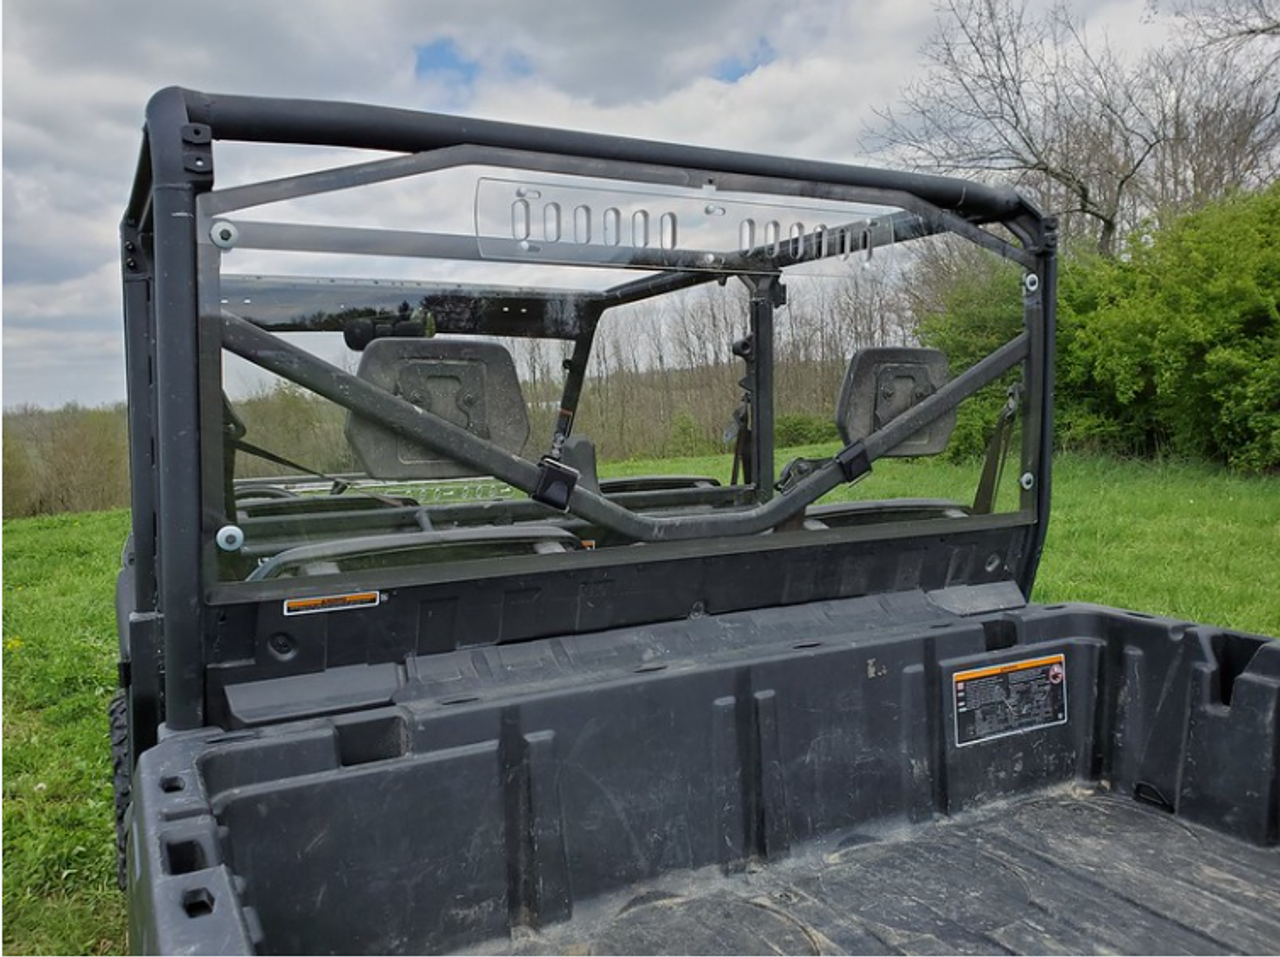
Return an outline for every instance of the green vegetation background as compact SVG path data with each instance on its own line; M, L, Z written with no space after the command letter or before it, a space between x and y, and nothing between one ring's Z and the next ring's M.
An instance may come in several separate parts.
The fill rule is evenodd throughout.
M1165 228L1141 231L1130 237L1120 257L1106 259L1086 250L1066 250L1062 257L1058 301L1055 440L1060 449L1143 456L1170 455L1225 464L1235 470L1258 473L1280 469L1280 186L1279 182L1262 193L1234 197L1179 218ZM1022 313L1017 293L1022 271L990 257L961 256L956 271L939 278L941 288L920 316L920 339L948 353L953 370L965 368L1021 331ZM993 391L964 407L948 454L960 458L980 453L1004 394Z

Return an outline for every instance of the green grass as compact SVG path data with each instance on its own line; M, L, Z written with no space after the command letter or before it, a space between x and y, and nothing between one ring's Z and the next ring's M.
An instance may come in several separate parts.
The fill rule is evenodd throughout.
M1270 635L1280 635L1280 477L1247 477L1204 466L1173 465L1068 457L1059 462L1054 486L1053 509L1044 559L1033 597L1038 602L1090 601Z
M121 953L125 947L123 900L115 885L113 804L105 708L114 686L116 652L113 588L129 517L125 510L4 522L3 581L3 856L4 946L6 953Z
M1272 635L1280 635L1280 477L1247 477L1208 465L1173 462L1158 463L1061 454L1055 459L1050 531L1032 600L1047 604L1075 601L1108 605ZM971 503L981 465L927 460L881 460L861 483L836 489L826 500L908 497L945 498ZM604 475L641 475L667 471L729 479L730 458L726 455L675 460L616 462L600 469ZM1012 462L1003 477L998 505L1011 508L1016 501L1017 470ZM778 453L779 466L797 455L831 455L834 446L817 446Z
M125 511L4 522L3 693L4 948L7 953L122 953L126 946L122 900L114 887L114 844L105 707L114 683L114 577L128 521ZM1035 599L1042 602L1092 601L1269 634L1280 633L1280 479L1239 477L1206 466L1143 463L1065 456L1056 464L1053 519ZM971 499L978 466L927 461L882 461L865 481L836 494L864 498L905 496ZM694 473L728 479L728 456L614 464L602 469L607 474ZM831 449L789 450L788 454L818 454Z
M822 500L827 501L905 497L918 498L948 498L968 503L972 501L980 470L979 464L957 464L933 458L908 460L885 459L876 463L871 474L855 485L839 487ZM711 476L727 484L731 477L731 455L722 455L668 460L637 460L603 464L600 469L602 476L611 477L667 473ZM817 458L830 456L840 449L837 443L779 450L776 456L776 470L780 473L788 462L797 457ZM1002 484L1003 502L1011 502L1017 476L1011 467Z

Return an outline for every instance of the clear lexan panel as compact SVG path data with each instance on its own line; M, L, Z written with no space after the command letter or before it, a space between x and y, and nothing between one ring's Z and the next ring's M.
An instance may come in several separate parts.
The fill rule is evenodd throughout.
M799 196L802 187L787 182L727 183L733 189L679 184L701 178L685 171L622 167L602 177L575 170L585 163L564 158L559 167L545 159L464 150L446 155L423 154L330 169L219 190L201 198L201 237L223 251L235 272L340 276L335 258L352 256L381 261L375 273L361 268L355 274L397 280L546 286L602 290L644 271L711 271L721 274L769 274L800 265L810 272L842 274L852 259L873 257L878 249L937 230L924 207L909 213L885 203L879 193L844 188L827 190L828 200ZM554 266L555 281L544 271Z
M245 533L245 547L219 556L218 578L228 581L348 574L511 556L573 562L575 552L629 546L635 537L606 523L550 515L530 498L477 465L459 461L448 477L395 473L359 445L361 412L342 400L356 394L338 370L487 441L514 406L490 414L491 372L510 365L506 394L521 404L530 427L524 446L509 453L533 464L562 446L604 500L638 516L735 515L771 489L775 499L843 447L836 423L849 360L860 349L927 345L938 318L970 303L950 296L954 276L973 279L972 301L1000 327L993 342L1018 335L1024 319L1017 267L990 253L999 239L905 194L818 183L704 173L459 148L225 187L199 198L200 294L205 317L239 317L279 338L223 359L224 416L244 432L228 445L227 513ZM841 486L788 534L911 520L958 521L974 513L982 450L1000 418L1016 370L976 395L961 409L972 455L958 466L886 462L856 486ZM303 386L278 359L295 346L330 364L338 387ZM373 345L399 339L426 351L405 354L392 382L360 370ZM480 340L501 345L511 362L462 368L440 348ZM1016 511L1027 504L1010 466L988 511ZM449 458L450 446L438 438L402 454ZM536 540L497 534L524 526L540 527ZM954 354L953 377L978 357ZM773 462L762 446L771 421ZM761 354L773 374L757 377Z
M482 257L516 263L553 263L649 270L706 270L744 274L768 274L799 263L814 263L828 271L843 272L852 258L874 255L875 245L892 244L908 226L897 210L856 203L823 204L782 203L722 194L713 189L644 189L591 183L480 177L476 191L475 233Z

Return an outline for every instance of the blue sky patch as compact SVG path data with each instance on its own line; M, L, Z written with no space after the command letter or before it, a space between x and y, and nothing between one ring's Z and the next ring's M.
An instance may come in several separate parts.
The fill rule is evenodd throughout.
M716 79L733 84L757 69L770 63L776 58L776 52L766 38L760 38L753 49L745 55L736 55L723 60L714 68L713 75Z
M463 56L452 39L444 38L425 45L417 46L415 52L416 56L415 71L418 78L434 74L453 74L463 83L469 85L477 78L481 69L480 64Z

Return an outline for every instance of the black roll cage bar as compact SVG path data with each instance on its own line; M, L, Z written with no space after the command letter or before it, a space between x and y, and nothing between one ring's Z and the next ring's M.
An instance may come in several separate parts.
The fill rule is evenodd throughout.
M640 516L588 488L575 488L569 503L573 513L645 542L764 531L786 521L838 484L860 478L878 456L1022 362L1029 372L1024 426L1037 460L1022 463L1033 484L1024 484L1024 502L1035 507L1016 581L1029 593L1042 548L1049 508L1056 227L1014 190L945 178L343 103L213 95L171 87L157 93L147 106L142 154L121 230L129 393L134 557L134 619L163 659L166 721L172 730L199 728L203 722L206 565L213 560L211 541L222 511L221 383L216 372L223 348L312 389L328 399L529 493L537 486L540 468L282 341L264 328L286 331L290 324L255 323L199 301L198 263L205 245L199 198L213 190L213 140L358 148L412 154L454 150L459 156L517 154L522 167L540 155L549 169L568 166L606 177L619 163L658 171L669 183L775 189L784 182L793 195L822 198L852 189L882 192L906 208L925 206L936 223L1018 262L1026 269L1026 330L875 434L841 452L775 499L772 495L772 322L779 291L773 276L751 277L751 323L757 351L749 383L761 402L753 461L758 500L751 507L722 515ZM548 334L575 341L563 404L575 409L595 328L605 309L737 274L740 262L712 271L658 273L595 294L583 293L576 323ZM472 289L438 295L446 331L513 332L474 307ZM541 303L545 315L557 299L527 291L490 295L489 301ZM1000 222L1022 243L1015 247L980 228ZM895 225L901 240L912 235L909 213ZM567 436L572 414L557 425L557 437ZM811 236L800 259L816 255Z

